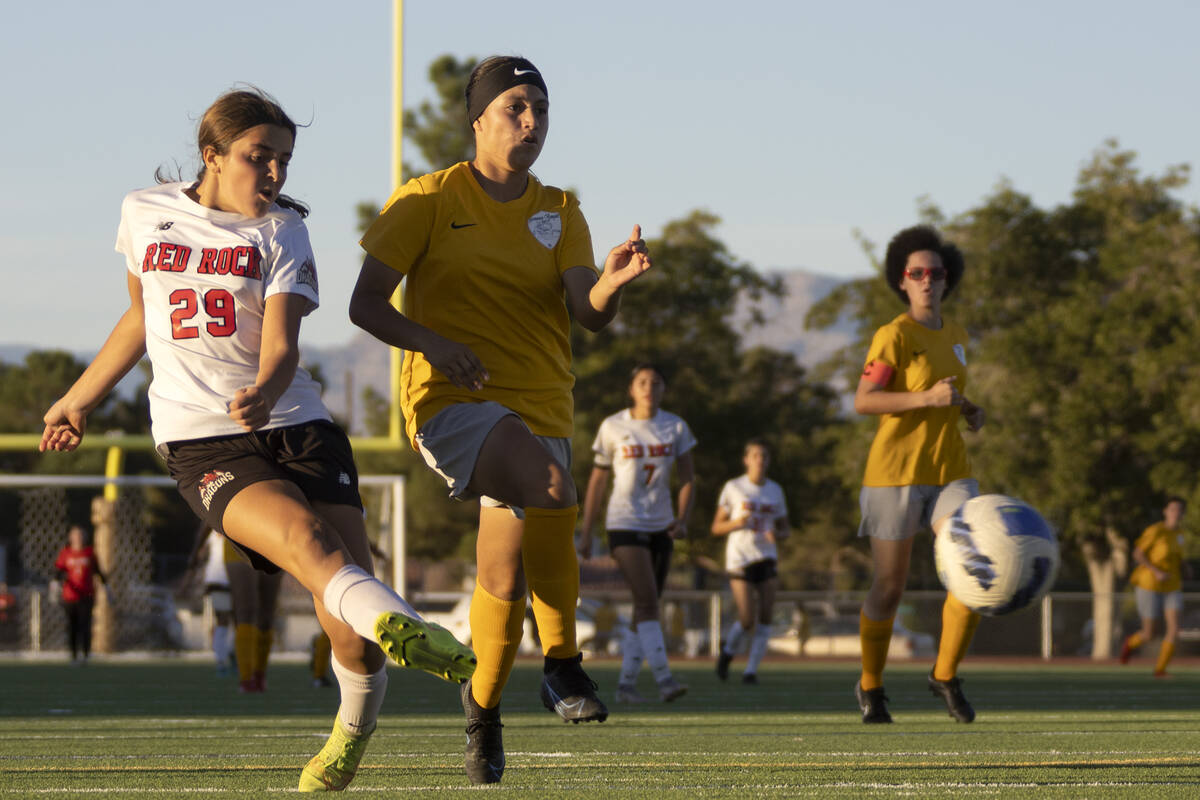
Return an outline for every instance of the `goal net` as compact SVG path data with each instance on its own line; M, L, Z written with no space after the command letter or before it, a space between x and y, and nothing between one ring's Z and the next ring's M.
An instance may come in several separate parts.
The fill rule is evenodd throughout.
M189 575L188 563L200 525L177 491L174 481L165 476L131 476L112 478L100 476L0 475L0 650L61 651L67 647L67 623L58 599L48 592L57 555L66 544L68 527L80 523L87 531L114 594L111 607L103 591L96 598L93 649L98 652L183 649L188 644L183 625L189 613L185 606L198 603L200 594L180 592ZM404 590L404 477L399 475L362 475L360 481L368 534L377 553L376 569L383 579ZM309 598L301 592L293 606L305 607L311 617Z

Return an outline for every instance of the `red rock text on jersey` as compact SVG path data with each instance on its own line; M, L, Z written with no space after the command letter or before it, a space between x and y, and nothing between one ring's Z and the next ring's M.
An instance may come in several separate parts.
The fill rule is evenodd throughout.
M262 255L258 248L250 246L203 248L196 274L207 275L230 275L260 280ZM142 272L161 271L180 272L187 271L193 248L167 242L156 242L148 245L142 264Z

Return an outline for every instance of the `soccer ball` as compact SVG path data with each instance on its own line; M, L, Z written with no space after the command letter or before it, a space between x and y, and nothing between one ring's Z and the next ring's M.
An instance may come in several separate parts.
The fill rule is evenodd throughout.
M1003 495L991 494L974 497L965 503L952 515L948 529L935 537L935 557L938 576L945 588L971 610L986 616L996 616L1017 611L1038 601L1052 587L1060 562L1059 546L1054 531L1039 513L1023 501Z

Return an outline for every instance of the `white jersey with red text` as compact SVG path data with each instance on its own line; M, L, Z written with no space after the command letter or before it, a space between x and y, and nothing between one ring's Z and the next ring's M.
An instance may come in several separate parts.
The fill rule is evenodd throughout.
M787 517L786 501L781 486L768 478L760 485L751 481L747 475L725 482L719 496L718 507L726 510L731 520L745 519L744 526L728 534L725 564L727 570L740 569L748 564L768 559L777 559L777 549L774 541L767 537L774 529L776 519Z
M260 219L203 207L185 194L188 183L169 183L129 193L124 200L115 250L125 256L128 270L141 281L145 320L146 348L154 370L149 395L154 444L242 433L246 432L226 414L237 390L256 384L266 297L281 293L299 294L309 300L306 314L318 306L316 269L306 227L297 212L274 206ZM320 397L320 386L300 367L291 384L276 403L264 430L330 417Z
M670 472L675 459L689 451L696 445L696 440L686 423L676 415L660 410L649 420L633 419L630 409L605 418L599 429L592 447L595 454L594 466L613 470L613 487L607 507L606 526L608 530L655 531L665 530L674 519L670 487Z

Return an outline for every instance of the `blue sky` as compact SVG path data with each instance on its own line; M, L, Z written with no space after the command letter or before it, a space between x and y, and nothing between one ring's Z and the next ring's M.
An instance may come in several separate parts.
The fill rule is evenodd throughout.
M652 237L667 221L704 207L724 219L718 233L735 255L762 269L801 267L846 278L864 274L868 265L850 234L856 226L878 242L914 220L917 197L927 195L949 213L978 202L1004 176L1045 206L1068 200L1080 164L1109 136L1138 152L1147 171L1196 160L1200 129L1194 83L1200 72L1200 5L1178 2L858 2L630 2L576 3L407 0L405 12L405 103L412 106L428 95L426 68L434 57L519 53L532 59L547 77L552 107L550 136L536 171L545 182L578 188L600 257L638 221ZM295 118L312 124L299 135L287 191L311 204L310 228L321 278L322 306L306 323L301 337L310 344L343 344L354 332L345 310L361 258L354 229L354 203L384 200L390 191L391 2L84 2L70 1L6 6L0 139L0 250L7 281L0 298L0 342L84 350L97 349L126 305L122 262L112 249L123 193L151 183L155 167L175 161L193 174L195 121L217 93L243 80L273 92Z

